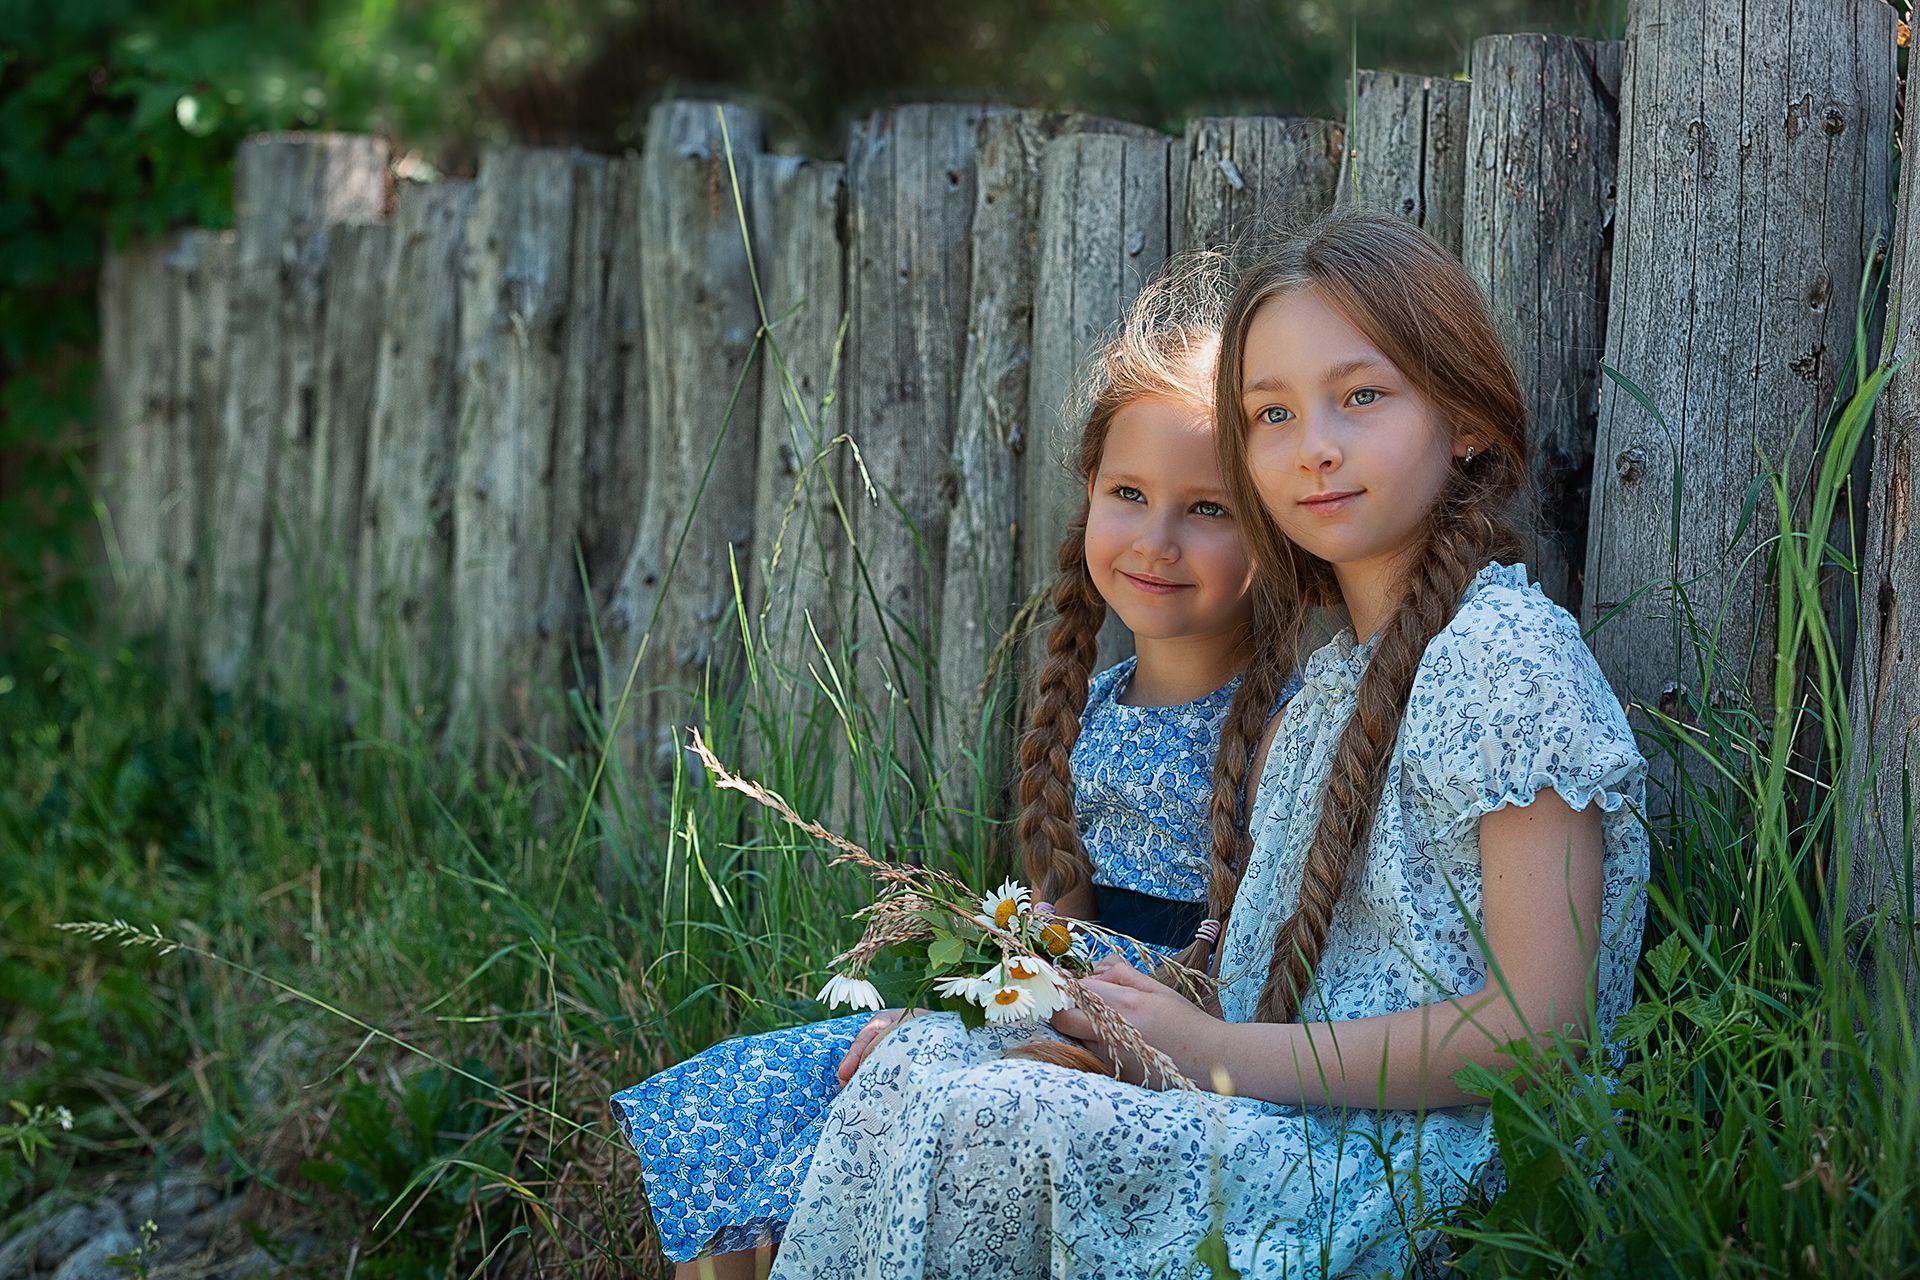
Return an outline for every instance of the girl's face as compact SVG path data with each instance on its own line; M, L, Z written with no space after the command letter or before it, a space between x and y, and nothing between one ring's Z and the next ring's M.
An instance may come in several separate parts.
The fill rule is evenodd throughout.
M1312 290L1299 290L1268 301L1253 316L1245 341L1242 390L1249 467L1263 504L1287 539L1331 564L1352 606L1356 591L1372 596L1394 581L1421 538L1424 522L1454 463L1473 442L1445 431L1429 401L1338 311Z
M1211 416L1207 412L1160 398L1143 398L1124 405L1111 422L1098 468L1089 481L1089 508L1085 544L1088 569L1096 589L1140 640L1162 640L1223 635L1242 626L1250 615L1250 562L1236 522L1230 512L1215 453Z

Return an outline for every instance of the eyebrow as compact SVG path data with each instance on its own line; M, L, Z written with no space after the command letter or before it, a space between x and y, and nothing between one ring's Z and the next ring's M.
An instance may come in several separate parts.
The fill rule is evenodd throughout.
M1387 367L1384 360L1371 356L1361 356L1340 362L1328 368L1319 378L1322 383L1336 382L1364 369ZM1283 392L1291 389L1283 379L1268 377L1247 385L1242 394L1264 391L1276 391Z
M1143 487L1147 482L1144 478L1129 473L1101 471L1098 477L1107 484L1122 484L1136 488ZM1227 496L1227 492L1224 486L1204 486L1185 490L1185 495L1197 499L1216 499L1224 501Z

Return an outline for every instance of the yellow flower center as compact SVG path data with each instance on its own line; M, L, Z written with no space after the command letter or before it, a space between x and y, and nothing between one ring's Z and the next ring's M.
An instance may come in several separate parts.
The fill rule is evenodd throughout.
M1018 911L1018 905L1017 900L1009 898L1004 900L997 906L994 916L996 927L1005 929L1012 918Z
M1038 977L1038 970L1032 967L1029 961L1024 958L1016 958L1008 963L1008 971L1014 977L1021 980L1029 980Z
M1040 938L1051 954L1057 956L1066 954L1070 950L1072 943L1070 932L1066 926L1057 922L1046 924L1040 931Z
M1020 992L1015 988L1003 988L996 993L994 997L995 1003L1002 1006L1009 1006L1018 1002Z

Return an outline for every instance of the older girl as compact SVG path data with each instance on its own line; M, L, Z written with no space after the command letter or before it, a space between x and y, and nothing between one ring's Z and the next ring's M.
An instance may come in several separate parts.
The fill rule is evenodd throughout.
M1327 219L1244 279L1227 314L1215 397L1222 468L1256 565L1254 671L1291 662L1305 603L1343 605L1352 627L1312 655L1279 723L1258 787L1247 866L1215 865L1214 903L1232 907L1219 965L1219 1016L1113 961L1089 985L1214 1096L1167 1092L998 1056L1010 1031L966 1032L948 1016L918 1018L885 1043L832 1109L774 1274L785 1277L1177 1274L1211 1232L1243 1276L1398 1274L1432 1217L1474 1183L1494 1152L1489 1111L1453 1083L1463 1064L1503 1065L1506 1044L1572 1028L1590 1043L1602 1038L1630 998L1649 848L1637 816L1646 765L1573 620L1528 583L1506 515L1524 472L1523 400L1482 303L1459 264L1421 232L1383 217L1345 213ZM1055 1015L1059 1030L1084 1038L1092 1028L1076 1009Z

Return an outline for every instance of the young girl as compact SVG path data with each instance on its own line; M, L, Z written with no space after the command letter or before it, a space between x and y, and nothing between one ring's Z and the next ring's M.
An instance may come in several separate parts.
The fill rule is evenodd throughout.
M1452 1083L1463 1063L1508 1064L1502 1045L1572 1027L1599 1043L1630 998L1649 848L1636 816L1646 765L1573 620L1529 584L1505 516L1524 473L1522 399L1483 305L1458 263L1421 232L1382 216L1334 214L1242 281L1224 327L1216 399L1222 468L1254 558L1257 650L1248 676L1292 653L1304 604L1344 604L1353 627L1313 654L1276 730L1253 803L1251 854L1242 874L1216 863L1215 901L1232 906L1219 964L1221 1018L1112 960L1088 984L1193 1079L1227 1096L1170 1092L998 1056L1004 1028L969 1033L944 1014L913 1020L885 1042L832 1108L775 1268L776 1277L1179 1274L1214 1228L1242 1276L1401 1274L1426 1222L1475 1182L1493 1153L1489 1111ZM1082 1012L1062 1011L1054 1026L1083 1039L1093 1031Z
M1221 862L1236 860L1245 824L1240 802L1253 745L1279 697L1291 691L1280 667L1251 682L1241 680L1249 632L1249 562L1217 465L1211 396L1224 287L1219 272L1202 262L1150 284L1094 365L1077 465L1087 484L1087 499L1062 544L1048 660L1036 684L1031 730L1022 743L1019 831L1031 883L1064 914L1094 919L1167 951L1194 942L1206 907L1210 831ZM685 1275L751 1275L781 1231L835 1093L900 1015L849 1017L725 1042L613 1097L613 1115L642 1158L649 1198L665 1251ZM1109 606L1134 632L1137 655L1091 679L1096 636Z

